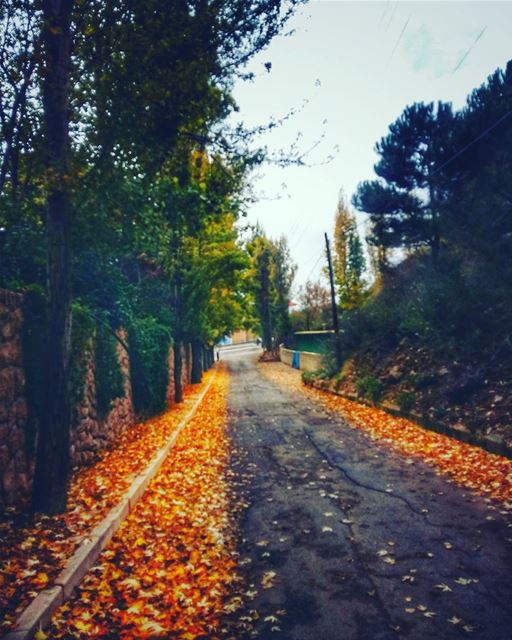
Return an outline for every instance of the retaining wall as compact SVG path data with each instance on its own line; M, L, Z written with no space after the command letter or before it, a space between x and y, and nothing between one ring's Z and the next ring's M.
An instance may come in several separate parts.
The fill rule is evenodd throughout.
M280 351L280 358L283 363L294 367L304 371L316 371L322 368L323 364L323 356L320 354L308 352L291 350L286 348L281 345L279 349Z
M0 289L0 505L14 503L19 495L26 495L30 492L33 464L26 452L25 441L27 418L27 404L25 394L25 380L21 334L23 317L22 310L23 296Z
M34 468L33 454L28 453L26 445L27 421L27 402L22 343L23 307L23 295L0 289L0 507L24 504L30 495ZM70 436L71 464L75 467L90 465L96 460L99 452L113 444L125 430L138 420L133 409L129 355L119 342L116 347L125 393L112 401L110 410L105 417L98 414L95 377L95 365L92 347L89 352L84 354L85 364L84 390L80 402L74 409L74 420ZM182 385L190 384L192 359L190 344L183 347ZM167 397L170 406L174 401L174 389L173 352L171 348L169 356L169 382ZM125 341L127 335L121 329L118 336Z

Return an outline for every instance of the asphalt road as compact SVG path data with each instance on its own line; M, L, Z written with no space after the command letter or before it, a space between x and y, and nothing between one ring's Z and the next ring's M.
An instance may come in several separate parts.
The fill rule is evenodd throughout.
M260 638L290 640L383 640L405 638L412 640L471 638L482 640L512 640L512 526L510 516L495 505L438 476L425 464L391 452L302 394L281 389L262 376L256 364L256 350L249 348L222 354L231 374L229 398L230 431L235 447L247 453L235 471L247 482L247 507L241 526L240 557L249 597L240 615Z

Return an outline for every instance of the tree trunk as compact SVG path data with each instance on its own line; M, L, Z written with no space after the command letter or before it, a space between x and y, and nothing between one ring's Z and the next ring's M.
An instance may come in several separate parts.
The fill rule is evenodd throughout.
M174 353L174 383L175 391L174 398L176 403L180 403L183 402L183 396L182 373L183 366L182 349L182 340L175 338L173 347Z
M71 217L69 159L69 105L68 101L71 54L70 22L73 0L43 0L44 26L43 110L44 114L47 178L48 182L47 211L48 256L47 273L48 326L42 412L39 429L33 495L33 510L51 514L62 512L66 507L69 466L69 443L71 418L69 385L71 316Z
M192 356L191 383L196 384L200 383L202 379L203 365L203 348L201 342L196 339L191 340Z
M203 345L202 349L203 367L204 371L208 371L210 369L211 365L209 361L208 350L208 348Z

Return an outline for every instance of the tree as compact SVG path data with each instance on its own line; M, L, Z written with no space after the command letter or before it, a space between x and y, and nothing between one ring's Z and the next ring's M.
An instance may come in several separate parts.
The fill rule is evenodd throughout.
M46 347L45 389L38 441L33 500L34 510L52 514L66 509L67 484L69 469L69 440L71 413L69 391L71 312L71 191L69 117L69 86L71 59L71 15L74 5L73 0L44 0L42 33L44 58L43 91L43 104L45 132L47 183L48 287L48 329Z
M342 193L339 201L335 217L334 244L334 254L333 266L340 304L342 308L349 309L358 307L364 299L365 289L364 275L366 266L362 243L358 233L355 216L351 213Z
M372 224L372 242L385 247L414 247L429 245L434 259L438 255L441 238L441 211L445 195L441 167L452 151L451 128L454 123L454 115L450 104L440 102L436 105L416 103L406 108L398 119L390 125L388 134L374 147L380 158L374 168L379 179L360 183L353 198L353 203L356 208L369 214Z
M317 330L324 329L329 322L328 318L330 314L330 295L328 290L318 281L307 280L305 284L299 291L299 301L304 319L305 330Z
M289 313L290 294L296 267L291 260L286 239L282 237L277 241L272 241L265 236L261 229L257 228L254 236L248 244L248 250L252 261L254 296L256 312L261 327L263 349L270 350L277 344L284 342L291 332L291 325Z
M185 242L198 241L205 223L236 214L243 186L237 175L255 159L236 143L246 132L240 127L227 137L225 119L236 107L231 92L234 78L243 74L243 65L278 33L295 8L299 0L234 0L179 2L122 0L118 2L59 0L0 0L0 24L3 30L0 51L0 124L3 136L0 172L0 237L2 253L0 280L16 288L45 281L43 253L48 246L48 323L45 404L38 441L34 507L52 513L65 508L70 416L68 392L72 288L113 327L123 321L140 332L159 336L159 349L168 342L171 326L178 343L184 336L184 295L193 290L195 263L185 263ZM189 162L192 153L207 151L221 158L207 181L190 180ZM211 306L207 291L197 287L200 316L214 308L218 323L224 324L220 307ZM155 306L165 300L169 310L166 314L139 303L150 289L157 295ZM201 339L211 338L218 330L201 321ZM211 245L225 242L213 237ZM92 271L97 275L90 287Z

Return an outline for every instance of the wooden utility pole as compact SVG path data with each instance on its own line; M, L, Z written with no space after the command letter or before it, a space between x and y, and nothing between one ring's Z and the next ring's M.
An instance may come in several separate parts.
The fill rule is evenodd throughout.
M339 328L337 308L335 294L334 280L332 263L329 240L326 232L325 234L326 250L330 285L332 309L333 325L335 336L335 354L337 367L340 369L342 365L341 348L339 337Z

